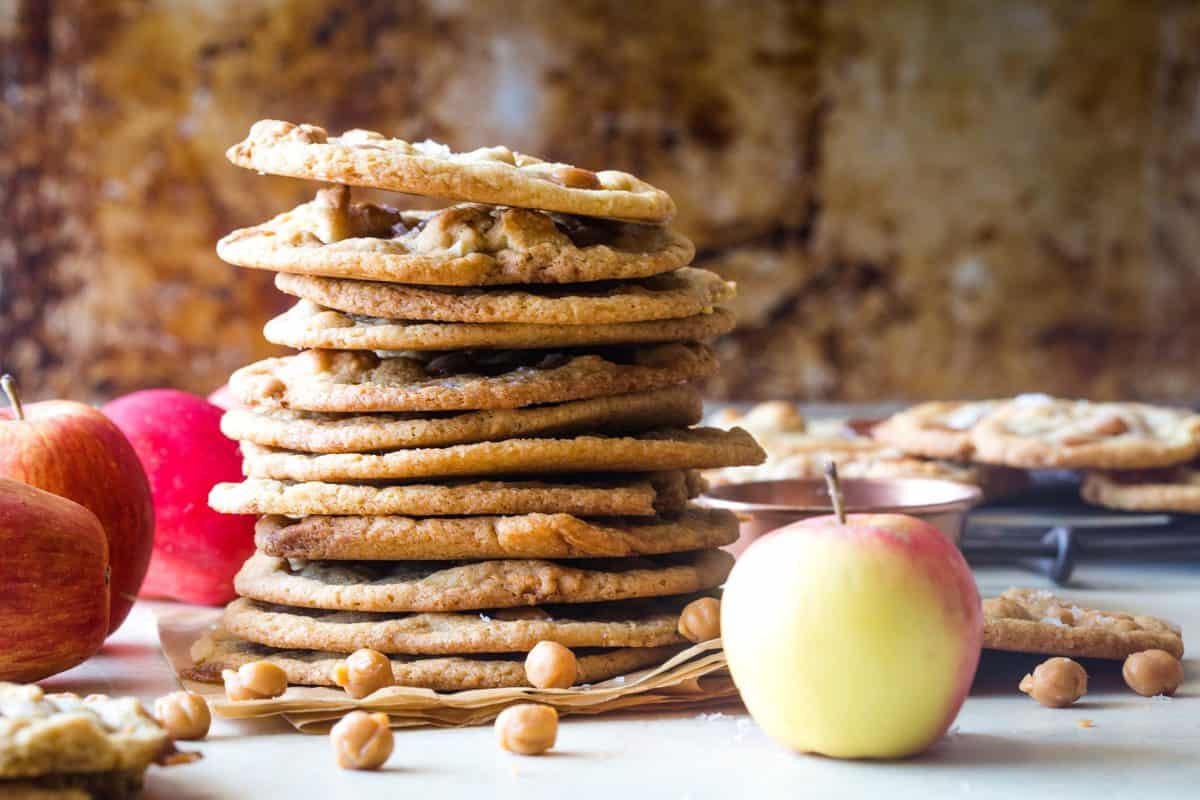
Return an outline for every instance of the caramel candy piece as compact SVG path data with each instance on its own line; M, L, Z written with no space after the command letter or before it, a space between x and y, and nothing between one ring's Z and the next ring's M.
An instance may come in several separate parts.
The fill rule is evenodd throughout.
M549 177L551 181L568 188L591 189L598 189L602 188L601 184L596 173L582 168L564 165L560 165L552 170Z
M576 657L570 649L558 643L550 641L541 641L536 644L528 654L524 664L526 675L532 685L538 688L568 688L576 682L578 675L578 666Z
M390 659L380 652L366 648L353 652L348 658L337 663L332 672L332 678L336 684L344 689L351 698L359 699L367 696L382 688L393 685L395 681Z
M387 760L393 751L394 741L387 714L354 711L342 718L330 731L330 739L333 746L337 765L343 769L364 770L379 769Z
M497 718L495 724L495 732L499 746L505 750L525 755L538 755L553 747L556 741L558 722L558 713L553 707L536 704L518 704L505 709Z
M174 740L199 740L207 736L211 723L211 713L205 700L197 694L186 691L176 691L157 699L154 706L155 716L170 738Z
M288 684L286 674L281 667L266 661L258 661L241 665L236 671L229 669L223 670L222 674L227 698L232 701L266 699L280 696L285 692Z
M1032 674L1027 674L1019 684L1019 689L1046 707L1059 708L1070 706L1087 692L1087 674L1081 665L1069 658L1054 657L1037 666Z
M690 641L697 643L720 637L720 603L717 599L710 597L704 597L690 602L681 612L678 625L678 630L680 634Z
M1166 650L1152 649L1129 655L1125 660L1122 671L1123 678L1129 687L1140 695L1148 697L1158 695L1173 696L1184 680L1184 671L1182 663Z

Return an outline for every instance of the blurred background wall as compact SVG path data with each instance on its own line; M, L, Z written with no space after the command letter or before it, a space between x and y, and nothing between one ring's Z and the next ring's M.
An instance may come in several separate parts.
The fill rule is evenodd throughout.
M741 330L719 345L726 366L714 396L868 400L979 396L1034 390L1097 397L1140 397L1192 402L1200 397L1200 3L1179 1L969 0L650 0L639 2L388 0L0 0L0 366L17 373L29 395L95 399L154 384L208 392L236 367L272 352L260 337L261 323L287 306L264 274L227 267L212 252L217 237L311 197L313 185L236 170L221 155L259 117L314 122L333 130L362 127L469 148L496 143L588 167L627 169L672 192L680 208L677 224L698 243L699 262L739 281Z

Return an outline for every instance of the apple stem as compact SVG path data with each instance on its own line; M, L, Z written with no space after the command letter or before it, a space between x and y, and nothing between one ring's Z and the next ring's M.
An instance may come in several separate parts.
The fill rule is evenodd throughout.
M16 420L24 420L25 416L23 406L15 379L9 374L4 374L0 379L0 386L7 397L9 404L12 408Z
M846 518L843 495L837 471L836 462L831 461L826 464L824 472L829 494L831 498L834 512L839 523L845 525Z

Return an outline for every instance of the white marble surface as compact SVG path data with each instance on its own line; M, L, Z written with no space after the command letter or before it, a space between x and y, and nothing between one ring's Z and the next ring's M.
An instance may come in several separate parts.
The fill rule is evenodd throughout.
M1016 682L1036 660L989 654L951 735L923 757L898 763L843 762L786 752L769 741L743 712L701 716L690 713L563 719L555 754L535 759L499 752L489 727L458 730L412 730L397 732L395 753L382 773L349 773L335 768L326 737L298 734L281 721L248 723L216 722L210 738L196 746L205 756L195 764L165 769L151 768L145 798L310 798L359 800L390 797L603 799L775 797L906 798L1179 798L1200 796L1200 660L1187 660L1188 683L1174 700L1141 698L1123 687L1117 663L1088 663L1093 689L1079 705L1065 710L1044 709L1016 691ZM1164 616L1184 626L1186 640L1200 635L1200 564L1165 567L1080 567L1068 596L1079 602ZM140 695L147 701L176 687L157 645L154 614L165 606L143 602L98 658L44 683L48 689ZM1012 585L1047 585L1042 579L1017 571L987 568L976 572L982 592L992 594ZM1078 726L1085 718L1095 724L1091 729Z

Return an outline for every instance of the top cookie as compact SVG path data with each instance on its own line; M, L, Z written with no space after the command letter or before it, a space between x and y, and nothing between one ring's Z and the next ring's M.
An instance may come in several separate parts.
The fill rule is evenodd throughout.
M1139 469L1170 466L1190 461L1200 452L1200 417L1190 411L1135 403L1105 403L1064 400L1038 395L1026 395L1005 403L983 418L971 431L975 460L1024 468L1044 468Z
M321 127L275 120L261 120L253 125L246 139L230 148L226 154L233 164L265 173L392 190L406 193L582 215L659 223L671 220L676 208L668 194L626 173L615 171L594 172L569 165L547 162L497 146L457 154L444 145L428 140L417 143L387 137L374 131L351 130L333 138Z
M615 279L639 279L670 271L689 263L695 250L688 238L662 227L560 215L538 211L468 204L432 211L398 210L368 203L353 203L345 186L318 191L316 198L257 226L233 231L217 243L219 257L238 266L278 271L282 273L384 281L392 283L449 286L576 283Z

